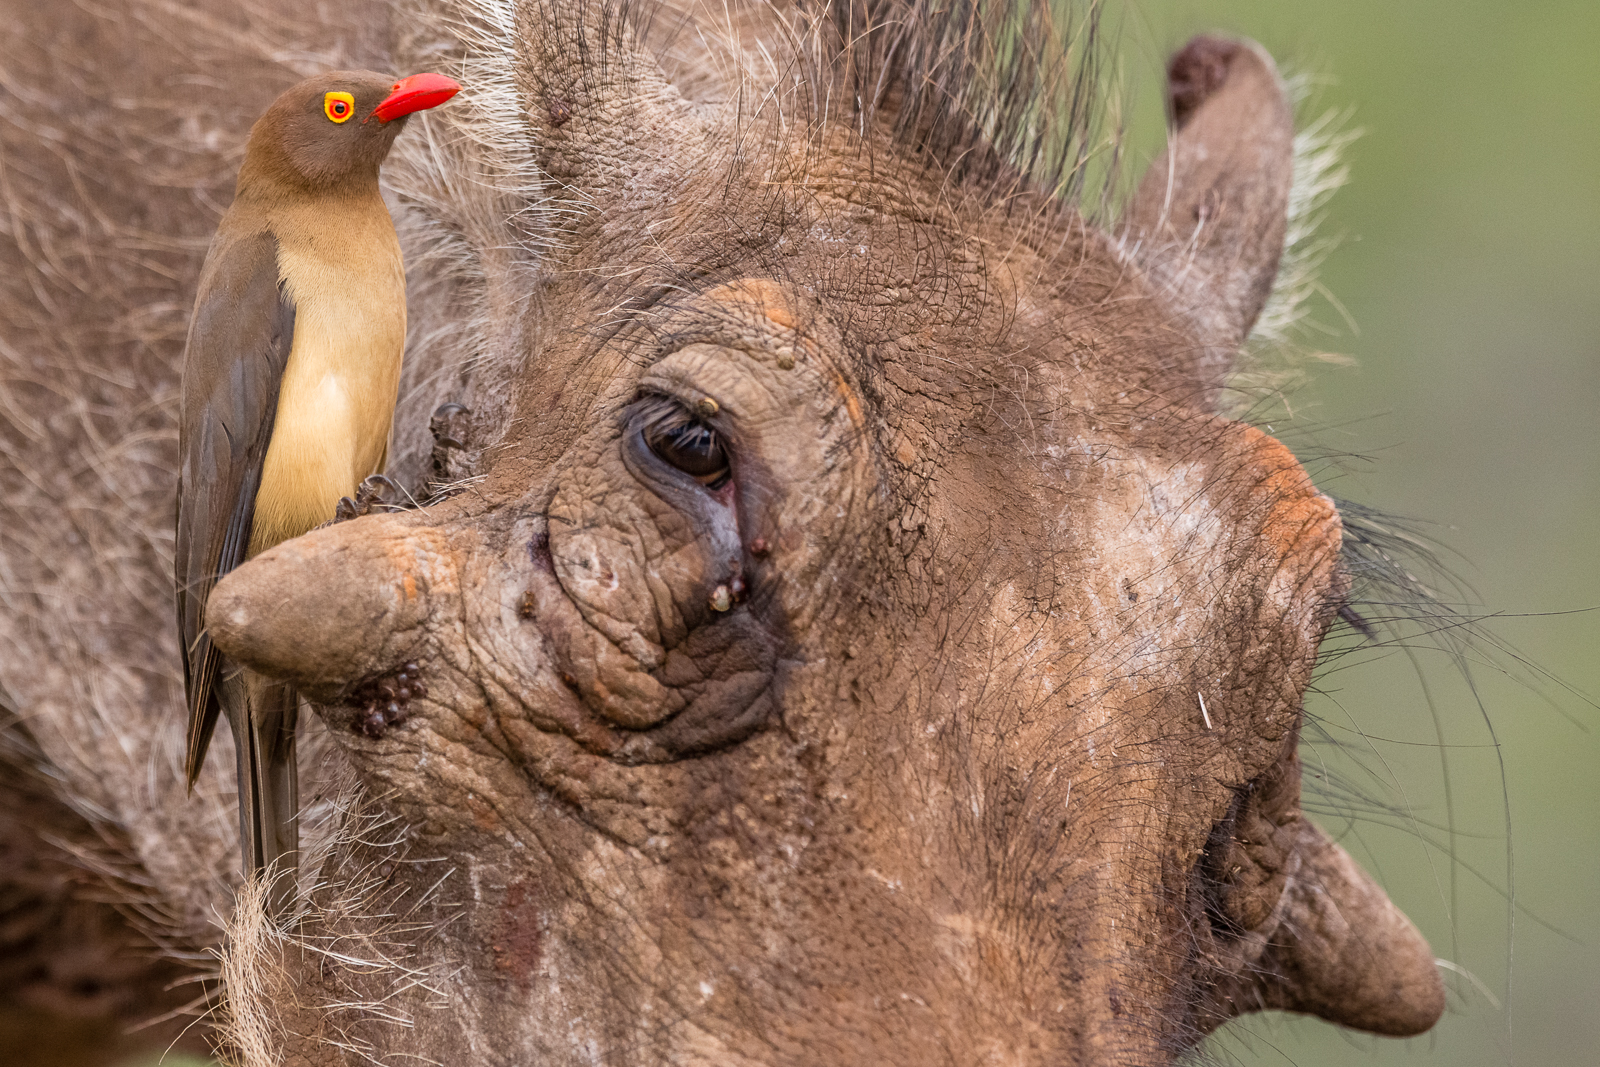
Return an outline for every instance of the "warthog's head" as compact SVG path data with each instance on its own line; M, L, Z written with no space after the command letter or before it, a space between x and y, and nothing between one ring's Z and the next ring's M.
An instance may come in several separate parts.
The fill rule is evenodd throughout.
M479 109L435 121L396 172L420 321L398 455L414 474L428 410L458 400L473 410L464 462L442 434L441 466L474 477L441 504L334 525L264 553L218 585L208 620L228 655L297 684L318 710L399 841L343 844L326 861L301 929L253 965L266 998L233 992L242 1022L321 1063L340 1045L386 1061L673 1064L1161 1063L1237 1013L1280 1006L1390 1035L1426 1030L1443 1006L1428 946L1375 885L1299 811L1300 706L1324 632L1344 601L1339 515L1278 441L1216 413L1218 389L1270 291L1284 241L1292 121L1270 59L1252 45L1197 39L1172 61L1175 136L1112 234L1011 175L1006 152L951 130L997 131L1002 120L956 123L965 82L914 93L934 30L852 32L848 17L794 45L776 16L732 23L746 47L721 51L705 26L649 47L598 5L477 3L459 70ZM728 72L765 40L772 68Z

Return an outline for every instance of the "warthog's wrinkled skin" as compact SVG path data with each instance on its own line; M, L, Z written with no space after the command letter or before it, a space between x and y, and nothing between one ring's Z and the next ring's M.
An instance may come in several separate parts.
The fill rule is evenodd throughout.
M293 76L275 66L298 41L377 68L447 70L466 84L455 113L419 120L386 171L410 272L413 327L393 453L404 485L457 483L439 503L327 526L262 554L217 584L207 620L228 656L297 685L321 719L301 764L313 805L296 923L274 930L245 893L227 953L229 1035L249 1063L758 1064L1165 1064L1230 1016L1280 1006L1388 1035L1425 1031L1444 1004L1428 945L1349 857L1299 814L1298 729L1318 643L1346 597L1339 516L1282 444L1216 411L1225 376L1270 291L1284 239L1293 127L1270 59L1248 43L1198 39L1173 62L1174 139L1117 225L1103 230L1013 176L997 154L895 116L905 94L891 86L869 118L821 90L856 84L818 71L804 13L689 8L621 14L594 3L481 0L352 11L347 34L131 0L8 28L32 97L7 80L12 221L5 233L8 384L3 685L39 749L9 757L44 767L145 908L140 925L180 951L212 944L234 854L223 752L187 801L178 769L181 708L168 572L178 342L208 228L251 115ZM726 444L731 480L711 489L664 462L641 437L641 419L665 410L710 424Z

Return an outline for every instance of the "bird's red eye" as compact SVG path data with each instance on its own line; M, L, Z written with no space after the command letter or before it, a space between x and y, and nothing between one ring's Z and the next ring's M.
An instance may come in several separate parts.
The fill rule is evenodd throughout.
M325 94L324 101L324 111L327 118L334 123L342 123L349 119L354 113L354 98L350 93L334 91Z

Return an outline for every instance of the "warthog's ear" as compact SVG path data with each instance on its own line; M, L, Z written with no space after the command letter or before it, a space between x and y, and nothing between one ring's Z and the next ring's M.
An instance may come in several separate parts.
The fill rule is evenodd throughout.
M628 5L614 0L544 0L516 5L516 86L532 127L541 169L560 183L558 199L596 211L601 221L626 201L654 204L671 195L674 183L706 149L707 128L639 38L640 27L628 13ZM634 234L640 223L634 217L618 221L619 232ZM578 234L581 241L592 242L598 234Z
M1255 43L1203 36L1193 39L1169 61L1167 91L1171 122L1169 145L1143 178L1126 221L1137 261L1150 275L1164 301L1200 342L1195 369L1200 385L1209 392L1218 388L1271 292L1285 238L1292 172L1293 118L1271 58Z

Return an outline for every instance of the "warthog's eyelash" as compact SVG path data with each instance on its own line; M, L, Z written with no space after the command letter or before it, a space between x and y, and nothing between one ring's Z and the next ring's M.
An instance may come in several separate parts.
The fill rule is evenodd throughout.
M1331 626L1340 620L1359 634L1366 642L1376 641L1378 635L1374 625L1357 609L1356 600L1355 579L1347 559L1341 559L1337 575L1331 587L1320 595L1320 610Z
M706 424L673 398L655 394L642 397L631 420L637 427L643 444L661 461L691 477L713 492L720 489L732 478L727 448L722 437L715 428Z
M1374 626L1369 622L1346 600L1340 603L1337 608L1337 616L1361 633L1365 637L1370 640L1375 639L1377 635Z

